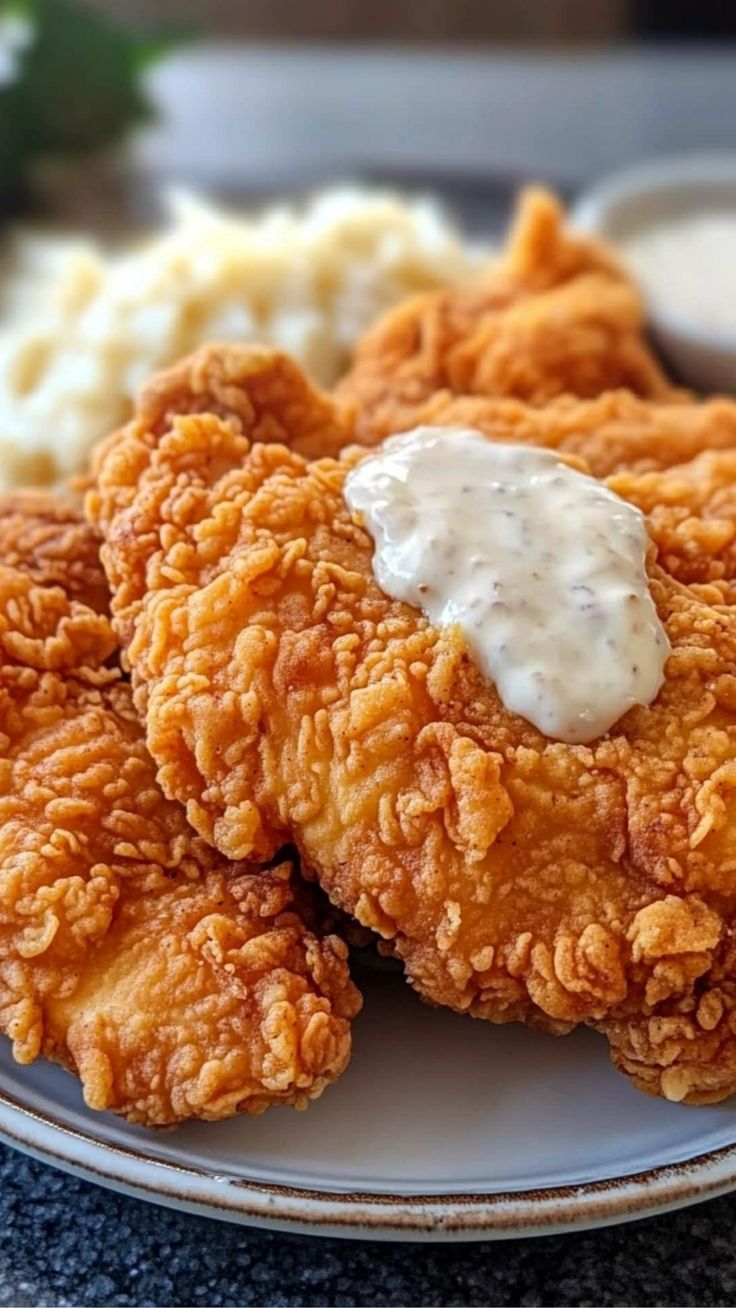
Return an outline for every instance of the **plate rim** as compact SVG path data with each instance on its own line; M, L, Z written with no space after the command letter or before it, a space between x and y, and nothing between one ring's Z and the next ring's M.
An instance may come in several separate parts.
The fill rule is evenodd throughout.
M199 1165L153 1157L140 1148L106 1140L30 1106L0 1088L0 1139L22 1152L109 1189L169 1207L230 1222L301 1234L400 1241L464 1241L505 1239L566 1233L617 1224L666 1212L727 1193L736 1187L736 1143L700 1153L686 1161L662 1165L619 1177L564 1186L511 1191L406 1195L360 1191L320 1190L265 1181L246 1176L221 1178Z

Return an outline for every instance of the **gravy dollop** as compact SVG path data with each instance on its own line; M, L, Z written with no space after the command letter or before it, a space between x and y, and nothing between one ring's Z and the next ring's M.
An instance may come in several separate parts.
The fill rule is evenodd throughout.
M553 452L523 445L493 442L474 429L422 427L390 438L351 470L345 482L345 500L375 541L374 575L386 594L420 608L436 627L458 626L480 670L494 682L503 704L552 738L571 743L586 743L604 734L631 706L649 704L659 692L670 647L650 594L645 565L648 540L643 514L597 481L568 466Z

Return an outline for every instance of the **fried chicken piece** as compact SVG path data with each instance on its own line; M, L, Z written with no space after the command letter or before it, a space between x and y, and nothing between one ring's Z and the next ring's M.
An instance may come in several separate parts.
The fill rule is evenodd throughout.
M189 412L152 431L139 417L103 458L89 511L107 535L102 557L113 585L115 619L130 642L128 654L162 787L185 804L194 828L230 858L267 858L289 835L336 904L391 943L417 990L431 1001L493 1021L522 1020L561 1032L586 1021L608 1031L620 1065L650 1090L697 1103L736 1091L736 1035L729 943L736 877L736 817L727 797L736 780L736 612L708 602L652 563L651 590L673 647L662 691L651 708L633 708L608 735L585 747L550 740L505 708L453 629L436 630L416 609L386 597L373 579L371 538L351 519L342 494L346 473L364 453L356 449L312 462L282 445L251 444L250 433L217 414ZM256 423L265 430L269 372L281 409L288 370L282 358L262 351L244 357L238 375L257 378ZM665 1068L656 1045L656 1024L682 1013L682 1039L669 1045ZM306 391L293 375L290 443L301 443L299 404ZM634 1072L631 1048L636 1040L642 1066ZM717 1050L717 1075L708 1062L707 1049Z
M367 445L419 424L421 407L437 393L517 398L539 406L566 392L584 398L622 387L652 400L678 397L643 340L644 313L639 294L606 250L591 240L565 231L560 206L549 193L533 190L523 194L505 255L489 269L482 287L474 291L450 290L429 293L404 302L379 321L357 346L353 366L338 389L338 396L352 406L358 439Z
M211 1120L241 1111L256 1113L277 1102L303 1106L341 1072L350 1057L350 1020L360 1004L348 974L343 941L315 936L296 907L288 863L265 872L223 859L189 828L182 809L161 794L129 687L110 663L116 644L109 620L57 586L39 584L36 578L61 567L61 555L31 521L15 534L17 567L0 566L0 1027L12 1039L15 1058L27 1064L43 1053L79 1074L88 1106L112 1110L145 1125L173 1124L195 1116ZM66 588L73 593L82 577L91 534L58 509L70 557Z
M109 588L99 557L99 539L81 515L78 505L72 497L40 490L19 490L0 495L0 559L6 566L19 568L34 581L44 586L61 586L70 598L80 600L97 612L106 612L109 607Z

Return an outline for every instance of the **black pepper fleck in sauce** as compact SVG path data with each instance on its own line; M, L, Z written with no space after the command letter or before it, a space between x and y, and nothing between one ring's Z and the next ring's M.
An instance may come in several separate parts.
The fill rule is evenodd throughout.
M375 578L387 593L422 609L435 626L459 624L478 666L495 684L504 703L552 737L573 742L587 742L604 733L632 704L650 704L661 686L669 644L650 595L645 569L647 538L642 514L603 486L561 462L555 452L493 441L471 429L422 428L390 439L348 473L345 489L347 502L375 540Z

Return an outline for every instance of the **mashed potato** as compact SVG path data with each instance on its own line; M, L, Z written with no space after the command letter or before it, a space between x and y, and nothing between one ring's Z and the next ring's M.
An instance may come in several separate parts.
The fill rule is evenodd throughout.
M404 202L391 195L343 189L320 194L303 209L277 206L254 218L228 214L188 194L171 196L169 223L159 236L126 253L111 255L92 243L20 234L16 239L4 285L0 285L0 488L24 482L48 482L85 469L92 444L127 418L136 389L149 374L209 340L268 341L289 350L323 384L331 384L344 367L352 345L376 315L408 294L469 279L480 264L481 253L466 248L438 209L429 201Z

